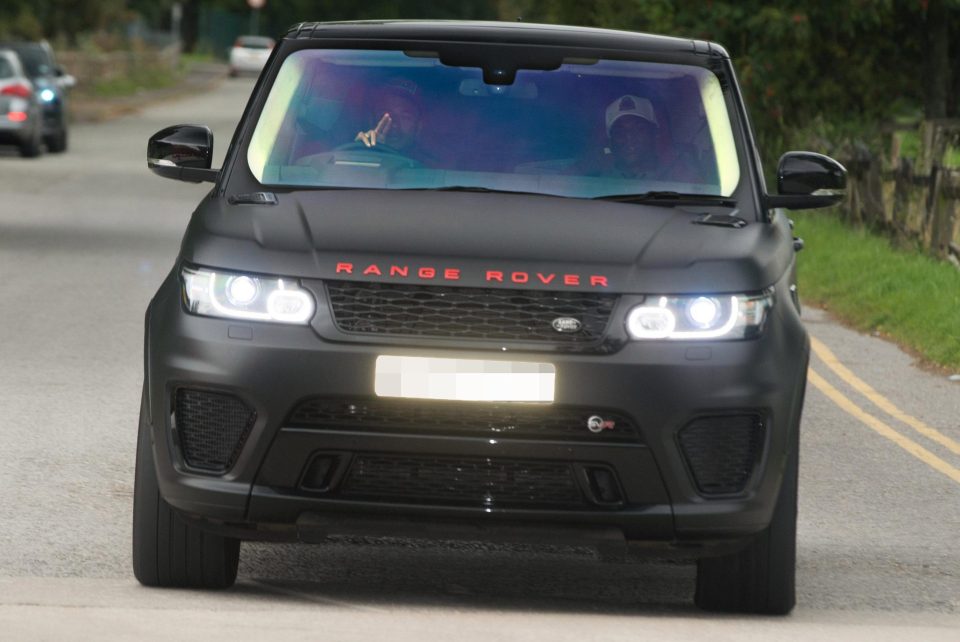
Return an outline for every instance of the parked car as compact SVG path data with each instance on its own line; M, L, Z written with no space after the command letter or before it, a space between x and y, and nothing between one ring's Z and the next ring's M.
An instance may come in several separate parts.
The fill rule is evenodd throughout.
M698 560L696 604L706 609L784 614L794 606L798 449L809 349L796 291L796 244L784 208L814 208L836 203L845 191L845 169L834 160L812 152L788 152L779 161L777 194L769 194L731 59L717 43L616 31L528 24L390 21L379 23L303 23L287 32L250 99L221 169L211 169L213 135L205 126L176 124L148 141L147 165L161 177L214 184L192 215L175 265L148 306L133 515L133 567L141 584L223 588L235 582L241 540L323 540L332 535L528 540L594 545L613 561L633 550Z
M230 76L235 77L241 74L259 74L268 60L270 54L276 43L272 38L260 36L241 36L236 41L230 51L229 59L230 65Z
M42 152L42 129L43 125L41 107L32 83L25 73L17 54L10 50L0 49L0 143L17 145L23 157L36 157Z
M56 62L52 48L45 40L38 42L0 42L0 48L14 50L20 58L27 74L34 86L42 108L43 118L43 139L48 151L58 153L66 151L68 144L68 91L77 81L60 66Z

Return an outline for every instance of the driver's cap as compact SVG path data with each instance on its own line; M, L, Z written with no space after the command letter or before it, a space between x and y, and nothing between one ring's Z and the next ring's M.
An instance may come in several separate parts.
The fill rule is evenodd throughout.
M648 99L632 95L625 95L618 98L609 105L606 110L606 129L608 136L614 123L620 118L626 116L634 116L642 118L655 126L658 125L652 104Z

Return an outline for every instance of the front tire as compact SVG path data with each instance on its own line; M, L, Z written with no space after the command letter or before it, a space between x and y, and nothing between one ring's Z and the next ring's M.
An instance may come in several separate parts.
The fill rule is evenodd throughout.
M37 126L30 138L21 142L19 146L19 152L22 158L34 158L40 156L42 149L42 138L39 125Z
M793 609L795 602L797 495L799 459L799 440L794 439L770 526L740 552L719 557L701 559L698 563L695 604L704 610L775 615L786 615Z
M148 586L215 589L223 589L234 585L238 569L240 540L205 532L196 526L188 523L160 496L156 475L145 394L141 404L136 463L133 515L133 573L141 584Z
M48 137L45 142L49 152L54 153L62 153L66 151L68 147L68 132L66 123L61 123L61 126L57 133Z

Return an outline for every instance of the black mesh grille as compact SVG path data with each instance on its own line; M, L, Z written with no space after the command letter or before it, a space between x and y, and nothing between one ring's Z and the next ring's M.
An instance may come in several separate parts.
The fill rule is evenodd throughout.
M602 338L610 316L618 299L617 295L596 293L534 291L499 289L420 286L329 281L327 289L335 322L341 331L353 333L490 340L538 341L568 344L597 342ZM553 328L553 320L565 317L576 319L582 325L577 332L562 333Z
M698 418L679 432L679 442L684 456L700 493L704 495L718 495L735 494L744 491L762 451L764 436L764 424L761 417L753 415Z
M390 501L498 506L520 505L581 506L584 500L570 464L565 462L528 461L482 458L414 457L398 455L359 455L354 460L339 492L344 497Z
M185 463L192 468L213 472L224 472L233 465L256 418L256 413L242 401L232 395L187 389L178 389L175 400L175 428Z
M368 398L348 399L315 398L304 402L295 409L288 423L293 426L308 427L469 435L598 441L635 441L639 438L635 425L625 416L615 412L573 407L401 400L372 399ZM588 429L588 421L593 415L613 424L595 434Z

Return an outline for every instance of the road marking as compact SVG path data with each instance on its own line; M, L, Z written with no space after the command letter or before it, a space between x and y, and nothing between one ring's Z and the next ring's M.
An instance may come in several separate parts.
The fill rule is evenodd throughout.
M960 484L960 470L954 467L909 438L902 435L887 424L864 411L812 369L808 370L809 381L842 409L884 437L888 439L918 459Z
M811 335L811 345L814 352L834 373L866 397L875 405L892 417L906 424L921 434L945 447L954 453L960 455L960 443L943 434L922 421L904 412L843 365L827 346Z

